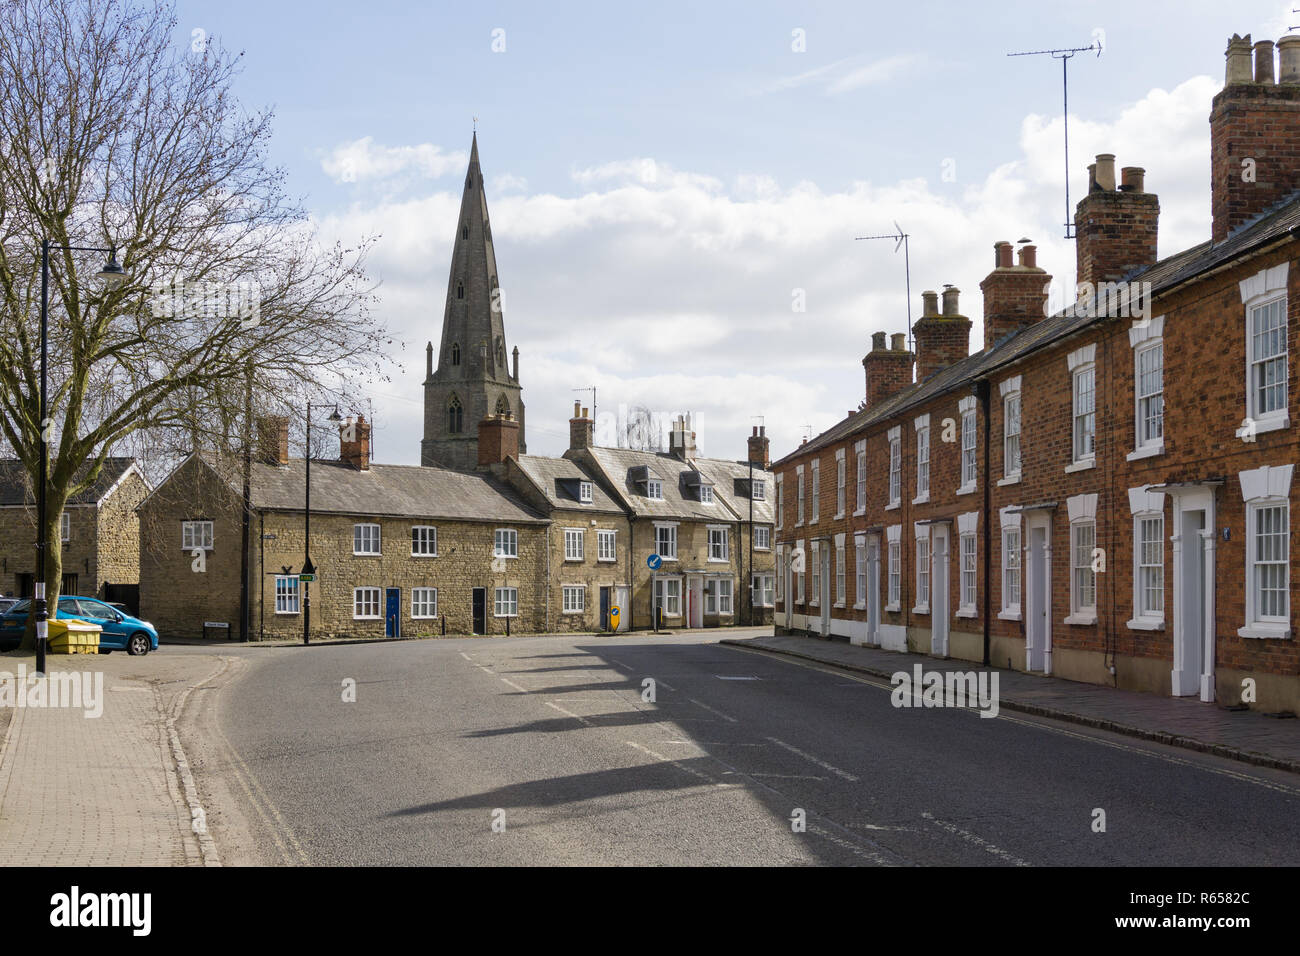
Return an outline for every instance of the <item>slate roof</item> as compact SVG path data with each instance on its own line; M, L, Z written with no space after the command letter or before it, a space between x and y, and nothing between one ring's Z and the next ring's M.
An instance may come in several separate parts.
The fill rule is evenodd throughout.
M35 506L36 502L30 489L27 473L21 461L17 459L0 459L0 506ZM110 457L105 459L98 478L88 487L70 498L68 505L93 505L99 503L135 462L133 457ZM79 473L84 476L86 468Z
M972 354L866 410L854 413L775 462L774 466L826 446L947 393L970 388L976 381L994 376L996 370L1031 353L1056 344L1105 320L1109 317L1070 307L1023 329L994 344L990 350ZM1123 276L1123 282L1150 282L1153 295L1164 292L1277 239L1300 234L1300 191L1238 227L1222 242L1207 241Z
M488 475L457 472L435 467L373 464L368 471L359 471L344 462L312 459L311 512L352 515L436 518L455 520L520 523L546 523L546 518L528 506L512 489ZM301 512L304 506L305 464L301 458L282 466L254 462L252 473L252 502L256 509Z
M719 499L741 520L748 521L750 514L750 498L736 493L736 481L748 481L750 474L749 463L706 458L697 458L692 461L701 472L713 482L715 499ZM754 479L765 481L765 499L753 501L753 520L757 523L774 523L774 512L772 501L775 487L773 477L769 471L756 467L753 472Z
M743 513L728 503L734 496L731 473L726 470L733 466L748 476L748 466L723 460L699 458L683 461L668 453L592 446L589 451L616 490L621 494L627 507L641 517L729 522L748 517L748 504L746 499ZM663 484L663 500L646 498L642 485L633 480L633 470L646 467L649 475L660 479ZM699 501L689 478L696 471L703 473L706 484L713 483L715 490L715 502L710 504ZM756 502L755 519L758 519L760 502Z
M601 482L581 468L579 464L568 459L539 456L520 455L516 460L520 468L545 495L552 506L558 508L589 510L595 512L624 514L624 509L604 488ZM592 502L584 504L579 500L577 483L581 481L590 481L593 487Z

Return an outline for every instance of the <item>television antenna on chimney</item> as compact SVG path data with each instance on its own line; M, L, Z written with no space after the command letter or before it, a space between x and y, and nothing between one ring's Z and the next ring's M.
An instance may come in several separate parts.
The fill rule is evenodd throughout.
M910 294L910 263L909 234L904 233L900 225L895 220L894 224L896 229L896 234L855 237L855 241L868 240L890 239L896 241L895 252L902 246L905 254L905 272L907 319L907 334L908 350L911 351L911 332L912 324L910 307L911 303Z
M590 392L592 396L591 411L591 420L595 422L596 416L596 386L582 387L572 389L572 391L579 392Z
M1069 192L1069 180L1070 170L1068 146L1068 62L1075 54L1096 50L1098 58L1102 52L1102 43L1099 37L1095 42L1085 47L1077 48L1060 48L1045 50L1027 51L1008 53L1008 57L1035 55L1050 55L1053 59L1061 59L1063 71L1063 101L1065 182L1066 204L1065 229L1065 238L1069 239L1074 238Z

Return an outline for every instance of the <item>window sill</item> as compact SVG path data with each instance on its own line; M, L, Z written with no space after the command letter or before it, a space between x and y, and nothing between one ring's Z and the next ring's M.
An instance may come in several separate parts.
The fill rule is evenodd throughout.
M840 511L833 516L833 520L840 520L844 518L844 512Z
M755 545L754 550L757 551L764 552L768 552L772 551L770 547L764 547Z
M960 608L955 615L958 618L968 618L972 619L977 617L978 613L974 608L970 609Z
M300 612L298 611L280 611L278 610L274 612L278 616L298 616Z
M853 517L860 517L865 515L866 511L865 507L855 510L852 514Z
M431 554L427 553L411 553L409 557L416 558L435 558L440 556L435 553Z
M911 609L913 614L924 615L930 615L930 609L928 605L918 605Z
M1097 617L1095 613L1091 613L1071 614L1065 618L1063 623L1070 625L1089 626L1097 624Z
M1164 619L1145 618L1135 618L1126 622L1126 626L1132 630L1157 631L1163 631L1165 627Z
M839 608L841 609L846 608L844 602L837 602L832 606L835 608Z
M1092 458L1072 463L1064 468L1064 473L1069 474L1096 468L1096 459Z
M1239 628L1237 632L1238 636L1245 638L1270 639L1289 639L1291 635L1290 628L1285 624L1255 623Z
M712 558L712 557L707 560L707 563L728 564L730 559L724 558Z
M599 558L597 563L603 563L616 564L618 559L614 558Z
M353 552L353 557L383 557L382 553L378 552Z
M513 619L519 616L516 614L512 614L502 615L493 613L494 619Z
M865 603L856 603L853 607L854 610L865 610L866 608Z
M960 496L974 494L977 490L977 485L974 484L970 485L965 485L956 490L955 494Z
M412 620L437 620L439 616L435 615L412 615Z
M1164 454L1165 449L1162 441L1160 444L1139 448L1132 452L1126 455L1126 461L1130 462Z
M911 504L914 505L918 505L928 503L930 499L928 493L912 499Z
M899 603L892 603L884 606L884 611L890 613L898 613L901 611L901 607Z
M1000 620L1013 621L1019 621L1023 618L1019 611L1002 611L997 614L997 618Z
M354 616L353 620L360 621L382 621L383 617L378 615L374 616Z
M1290 428L1289 416L1284 416L1253 420L1253 428L1241 427L1234 432L1235 437L1239 438L1244 442L1253 442L1255 436L1260 434Z
M1018 472L1000 479L996 482L996 486L1003 487L1020 483L1022 479L1021 473Z
M884 510L888 511L895 510L899 509L901 505L901 501L894 501L886 506Z

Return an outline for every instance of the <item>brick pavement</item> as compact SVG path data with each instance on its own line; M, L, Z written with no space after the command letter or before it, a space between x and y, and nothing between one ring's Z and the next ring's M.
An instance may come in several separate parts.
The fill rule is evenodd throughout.
M1045 716L1264 766L1300 772L1300 719L1274 718L1256 711L1232 711L1191 698L1166 697L995 668L999 674L999 699L1001 708ZM967 671L978 668L966 661L891 651L813 637L770 635L746 639L724 639L722 643L836 665L888 679L894 672L911 670L919 662L926 671Z
M187 800L186 772L180 772L172 721L188 690L219 670L222 664L216 656L152 654L136 659L123 654L49 657L50 672L103 672L102 716L87 719L82 709L13 707L0 751L0 864L53 866L136 865L204 865L217 862L210 839L202 841L191 825L193 792ZM17 675L20 663L34 671L34 657L13 651L0 655L0 671Z

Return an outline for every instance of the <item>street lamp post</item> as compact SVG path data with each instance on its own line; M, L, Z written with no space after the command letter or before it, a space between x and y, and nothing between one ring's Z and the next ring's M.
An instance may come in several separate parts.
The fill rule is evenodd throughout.
M47 238L42 240L42 270L40 324L40 376L38 425L40 432L40 455L37 496L38 500L36 570L33 601L36 637L36 670L40 675L45 672L48 631L48 610L45 581L47 544L46 540L48 455L48 448L50 424L47 420L48 287L49 281L49 254L52 249L71 252L88 252L109 253L109 259L98 274L108 289L116 289L126 280L126 274L115 258L115 248L56 246Z
M306 418L305 481L305 525L304 562L301 575L314 575L315 569L310 557L310 474L311 452L310 438L312 409L326 407L329 403L314 403L308 402ZM303 644L310 644L310 580L304 581L300 579L300 583L303 589ZM343 421L338 412L337 403L328 421L335 422Z

